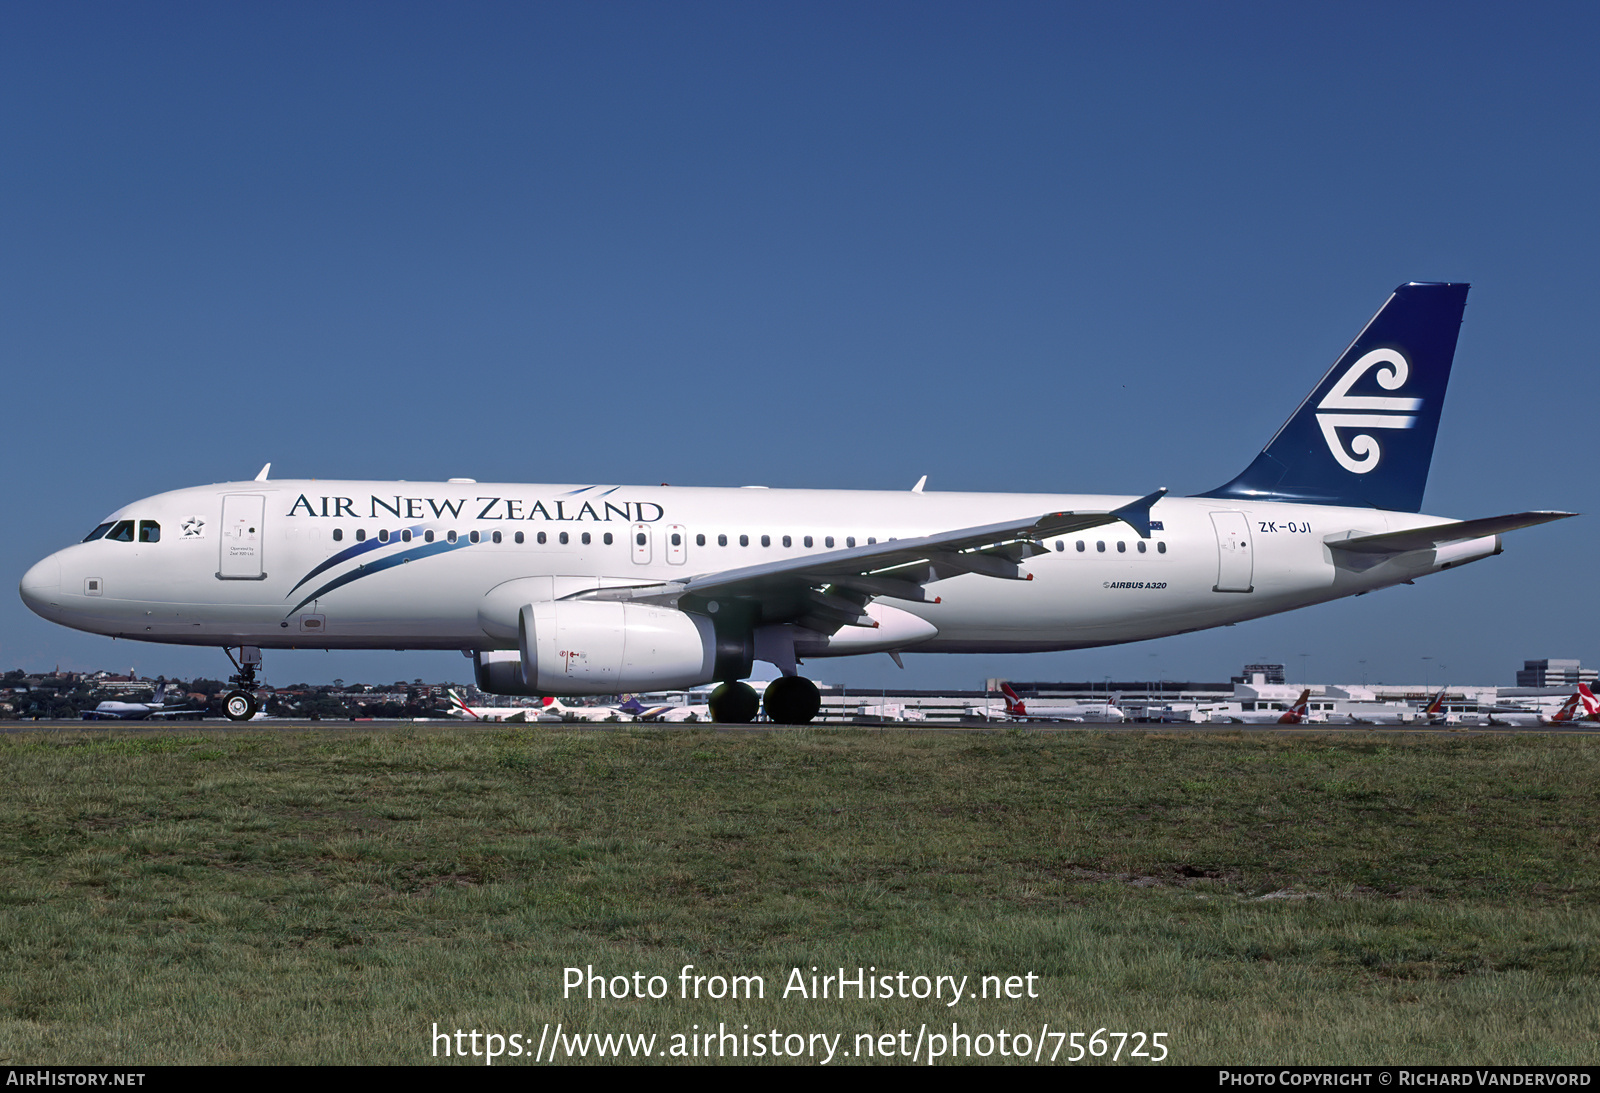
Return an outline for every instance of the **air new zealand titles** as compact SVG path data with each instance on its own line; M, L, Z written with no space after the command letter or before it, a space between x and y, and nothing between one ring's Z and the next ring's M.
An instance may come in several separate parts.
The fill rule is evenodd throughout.
M285 516L292 517L379 519L384 516L407 520L444 519L461 520L464 512L476 520L529 520L653 523L662 519L666 511L659 503L608 499L603 495L593 500L573 496L531 500L520 498L489 496L443 498L394 495L369 495L363 513L358 513L356 498L322 495L313 497L303 493L296 497ZM579 493L600 487L584 487Z

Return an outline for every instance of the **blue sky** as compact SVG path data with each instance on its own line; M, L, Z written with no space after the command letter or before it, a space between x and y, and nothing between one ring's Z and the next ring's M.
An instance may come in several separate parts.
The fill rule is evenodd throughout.
M1189 493L1225 482L1250 460L1394 286L1409 279L1473 282L1425 509L1460 518L1545 507L1594 512L1597 115L1593 5L1327 4L10 4L0 10L0 341L10 414L3 454L12 497L0 558L11 579L127 501L170 488L255 475L379 478L905 488L927 473L930 489ZM1404 588L1222 630L1107 650L1022 657L909 657L903 674L882 656L822 664L816 677L863 686L978 687L983 679L1225 678L1246 660L1284 661L1317 680L1430 678L1508 684L1524 658L1568 656L1596 663L1590 517L1508 535L1506 555ZM143 673L222 675L222 653L115 642L57 628L0 597L0 667L136 667ZM268 681L465 677L455 654L268 653Z

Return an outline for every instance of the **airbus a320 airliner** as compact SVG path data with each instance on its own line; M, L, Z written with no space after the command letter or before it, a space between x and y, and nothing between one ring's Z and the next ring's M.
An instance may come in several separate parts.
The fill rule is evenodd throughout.
M773 721L804 724L819 711L818 690L797 671L806 659L883 652L1037 652L1124 643L1214 627L1383 588L1500 553L1502 533L1572 514L1527 512L1462 521L1418 514L1469 286L1457 283L1409 283L1398 288L1252 463L1228 484L1190 497L941 493L821 490L438 483L255 480L177 490L138 501L110 515L82 541L42 560L21 579L21 597L41 617L89 632L147 641L223 647L239 668L226 710L239 721L254 714L262 648L460 649L474 660L479 687L501 695L575 695L682 689L717 682L710 709L717 721L750 722L761 704L746 680L758 659L781 670L763 700Z

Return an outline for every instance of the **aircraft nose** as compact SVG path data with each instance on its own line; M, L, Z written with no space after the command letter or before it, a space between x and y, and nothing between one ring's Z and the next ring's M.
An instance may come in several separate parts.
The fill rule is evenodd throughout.
M19 586L20 595L29 608L37 614L47 617L50 610L58 602L61 579L61 566L58 559L53 555L32 566L24 575Z

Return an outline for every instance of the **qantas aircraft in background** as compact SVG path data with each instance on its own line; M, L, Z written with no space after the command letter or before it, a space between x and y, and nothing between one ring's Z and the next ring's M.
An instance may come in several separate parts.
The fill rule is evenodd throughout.
M1538 722L1544 724L1575 724L1585 722L1600 722L1600 703L1587 684L1580 683L1575 693L1553 714L1547 716L1539 715ZM1496 715L1502 719L1499 723L1515 723L1506 721L1507 714L1503 712Z
M1236 713L1214 712L1209 719L1214 722L1244 724L1270 724L1299 725L1310 720L1309 702L1310 688L1303 690L1297 700L1287 708L1247 711Z
M1126 720L1126 713L1114 704L1109 695L1104 701L1087 703L1073 702L1055 702L1035 700L1023 701L1008 683L1001 683L1001 689L1005 702L1005 715L1012 720L1091 722L1122 722Z
M465 720L489 722L552 722L569 720L592 722L605 721L615 717L619 719L649 719L651 715L671 710L671 706L652 706L642 703L634 696L625 696L625 701L615 706L568 706L555 697L544 697L540 705L531 707L475 707L467 705L457 692L451 689L448 693L450 699L449 710L450 716Z
M508 696L675 690L719 682L709 705L717 721L751 721L761 700L745 681L757 659L781 670L763 698L774 722L806 723L819 711L819 691L797 669L810 658L889 652L1040 652L1130 642L1224 625L1388 587L1500 553L1502 533L1572 515L1539 510L1463 521L1419 514L1468 285L1409 283L1398 288L1252 463L1228 484L1191 497L945 493L868 491L438 483L255 480L177 490L137 501L107 516L83 541L39 561L20 581L22 599L44 619L125 639L224 647L238 668L226 709L240 720L254 713L262 648L459 649L474 660L479 688Z

